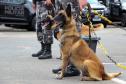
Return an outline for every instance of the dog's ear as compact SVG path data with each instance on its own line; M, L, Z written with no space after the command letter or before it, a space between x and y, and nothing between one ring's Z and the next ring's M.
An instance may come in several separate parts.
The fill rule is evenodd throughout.
M68 4L66 9L66 13L68 17L71 17L71 4Z

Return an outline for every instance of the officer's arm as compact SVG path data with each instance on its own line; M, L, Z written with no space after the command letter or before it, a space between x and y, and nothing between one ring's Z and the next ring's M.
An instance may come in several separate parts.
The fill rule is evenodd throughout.
M46 4L49 5L53 4L52 3L52 0L46 0Z
M36 4L35 0L32 0L32 7L35 12L36 9Z
M87 0L79 0L80 9L82 10L85 5L87 4Z

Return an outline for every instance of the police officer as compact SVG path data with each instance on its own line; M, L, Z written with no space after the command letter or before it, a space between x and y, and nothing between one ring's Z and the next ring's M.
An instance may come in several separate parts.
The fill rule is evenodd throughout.
M48 14L49 14L53 16L54 15L54 11L52 2L49 0L33 0L33 8L36 12L36 29L38 41L40 42L41 46L41 47L40 51L34 54L31 55L34 57L38 57L40 59L47 59L52 58L51 49L51 44L53 43L52 30L46 29L47 28L43 25L45 24L40 23L42 22L42 19L43 21Z

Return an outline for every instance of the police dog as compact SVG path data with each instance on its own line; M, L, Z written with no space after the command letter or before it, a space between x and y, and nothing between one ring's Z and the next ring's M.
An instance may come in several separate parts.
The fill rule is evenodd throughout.
M94 52L91 50L86 42L80 38L80 34L78 32L76 27L76 23L71 14L71 6L72 5L68 4L67 8L64 10L59 11L59 12L54 18L55 25L59 25L59 23L62 27L62 31L60 41L61 45L60 50L61 48L62 59L62 63L61 67L62 69L60 75L58 75L57 79L62 79L64 76L64 72L69 62L72 62L80 72L81 74L81 80L93 80L91 81L98 80L96 81L103 80L109 80L120 75L122 73L107 73L105 72L103 64L101 62ZM55 28L55 26L52 27Z

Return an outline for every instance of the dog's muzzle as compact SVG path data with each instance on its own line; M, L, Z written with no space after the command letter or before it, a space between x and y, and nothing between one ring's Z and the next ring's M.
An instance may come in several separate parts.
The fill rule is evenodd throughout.
M55 19L54 17L54 21L53 19L55 26L56 27L60 28L64 26L62 25L64 25L62 21L55 20L58 18Z

